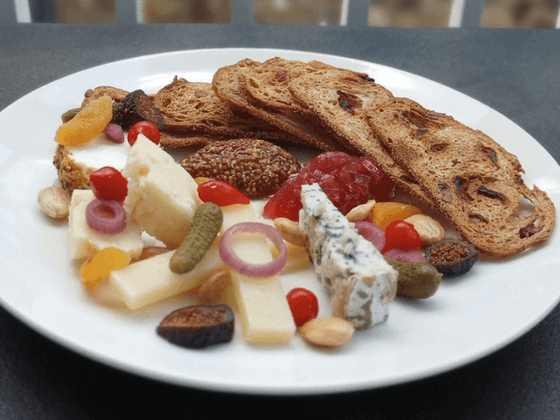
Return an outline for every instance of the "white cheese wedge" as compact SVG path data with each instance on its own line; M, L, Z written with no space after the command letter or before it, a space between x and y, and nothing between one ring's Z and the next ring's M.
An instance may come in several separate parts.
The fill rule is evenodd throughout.
M218 271L227 268L220 257L218 247L220 241L216 241L206 254L202 261L197 264L192 271L184 274L175 274L169 268L169 263L174 251L167 252L129 265L121 269L113 270L110 275L109 284L114 291L118 294L127 307L133 310L167 299L197 287L210 276Z
M313 260L316 274L331 297L331 315L344 318L352 322L356 329L363 329L386 320L388 316L390 303L394 300L396 293L398 272L391 267L374 245L359 234L352 223L334 206L318 184L303 185L301 196L303 208L300 212L300 227L309 238L311 256Z
M142 252L143 242L141 239L141 228L127 214L127 226L123 232L116 234L103 234L91 228L88 223L86 217L86 209L88 205L95 197L91 190L75 190L72 195L68 224L68 237L69 249L71 258L86 258L105 248L114 247L119 249L128 254L133 258L138 258Z
M232 275L239 314L244 328L245 338L248 342L258 344L284 344L290 341L295 334L296 328L290 308L287 301L285 292L278 275L257 278L248 276L232 271ZM232 237L233 249L238 257L254 264L261 264L273 261L270 246L264 236L256 234L240 234Z
M287 302L286 295L278 275L268 277L254 278L232 271L233 286L236 304L242 323L246 340L251 343L260 344L284 344L290 341L295 334L296 328L290 308ZM273 257L271 250L272 246L262 234L234 234L232 241L234 251L239 258L253 264L262 264L272 261ZM232 205L224 208L224 220L223 227L225 231L236 223L247 222L259 222L258 216L253 205Z
M130 309L137 309L198 287L203 281L216 272L226 267L219 255L217 239L203 259L191 272L180 275L172 273L168 267L173 251L138 262L121 269L112 271L108 282ZM232 271L235 305L241 318L246 340L252 343L271 344L286 344L295 334L296 328L279 276L260 278L251 278ZM272 260L270 245L262 235L250 234L238 234L232 238L234 249L239 257L253 263L264 263ZM253 205L234 205L222 208L224 216L222 231L226 230L238 222L259 221Z
M190 230L192 219L196 210L201 202L198 196L197 189L198 185L187 171L174 161L170 155L143 135L139 135L137 140L130 149L126 165L123 170L123 174L129 181L129 192L124 204L126 209L131 213L134 219L146 232L163 242L171 249L177 248L183 241Z

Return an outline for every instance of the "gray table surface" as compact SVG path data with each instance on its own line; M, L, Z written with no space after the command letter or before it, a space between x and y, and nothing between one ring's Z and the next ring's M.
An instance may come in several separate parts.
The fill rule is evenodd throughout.
M510 345L474 363L430 378L388 388L322 396L288 397L247 396L178 387L135 376L92 361L44 338L0 307L0 418L7 419L189 418L217 418L239 413L245 418L307 418L318 415L338 419L560 419L560 308L556 308L542 323ZM0 110L29 92L61 77L93 66L129 57L178 50L220 47L258 47L292 49L332 54L375 62L415 73L456 89L488 105L514 121L542 144L556 160L560 162L560 105L560 32L556 30L412 29L239 25L75 25L21 24L0 26Z

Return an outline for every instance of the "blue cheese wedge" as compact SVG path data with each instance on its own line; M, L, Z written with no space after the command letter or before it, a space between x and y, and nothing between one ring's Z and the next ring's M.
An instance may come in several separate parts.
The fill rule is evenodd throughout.
M398 272L389 265L374 245L359 234L357 230L333 204L317 183L302 186L301 199L304 207L300 212L300 227L309 239L309 247L316 274L330 296L332 315L346 319L352 323L356 329L365 329L388 319L389 307L396 295Z

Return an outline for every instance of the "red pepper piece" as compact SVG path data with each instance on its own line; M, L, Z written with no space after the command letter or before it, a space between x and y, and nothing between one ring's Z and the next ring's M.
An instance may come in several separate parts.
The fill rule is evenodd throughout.
M288 293L287 298L296 326L300 327L309 320L317 317L319 309L318 306L318 299L314 293L304 288L294 288Z
M390 223L385 230L385 238L386 240L385 245L382 251L383 254L390 250L395 248L409 250L416 250L420 249L422 242L421 237L412 224L402 220L397 220Z
M250 200L247 196L230 184L224 181L216 180L212 180L203 183L198 186L198 193L201 200L205 202L210 201L220 206L226 206L236 204L249 204Z
M89 179L91 188L97 199L110 199L115 200L122 204L128 193L128 180L122 175L120 171L112 167L106 166L95 171L90 174L90 179Z
M132 126L129 131L127 137L128 143L132 146L136 141L139 134L143 134L149 139L156 144L160 144L160 133L156 125L148 121L139 121Z

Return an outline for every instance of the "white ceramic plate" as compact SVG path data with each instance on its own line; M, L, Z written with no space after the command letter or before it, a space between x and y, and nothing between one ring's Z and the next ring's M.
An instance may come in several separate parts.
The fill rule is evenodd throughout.
M121 61L89 69L58 80L25 96L1 112L0 165L0 301L4 307L37 331L66 347L102 363L143 376L171 383L213 390L271 394L321 393L373 388L415 380L452 369L480 358L510 343L541 321L558 303L560 295L558 246L560 239L555 231L546 244L519 257L496 263L479 262L468 274L454 280L445 280L437 294L424 302L395 302L388 322L357 334L350 344L339 350L325 351L311 348L298 337L288 346L268 348L247 345L239 335L232 343L200 351L187 350L171 345L156 335L155 328L166 314L185 303L179 298L133 313L94 300L84 292L77 275L77 265L70 262L67 252L65 222L55 222L43 215L36 202L37 191L53 183L56 175L51 161L55 145L53 138L63 112L79 105L86 89L101 85L110 85L129 90L140 88L153 93L179 75L190 81L209 81L217 68L247 57L261 61L274 56L307 61L313 59L368 73L396 95L409 97L434 110L448 113L466 124L483 130L520 158L528 185L535 184L547 191L555 203L560 203L560 168L551 156L531 137L510 120L471 98L427 79L380 65L339 57L302 52L271 50L221 49L159 54ZM319 292L318 283L310 272L285 278L285 288L300 284ZM325 299L321 295L322 313L327 313Z

